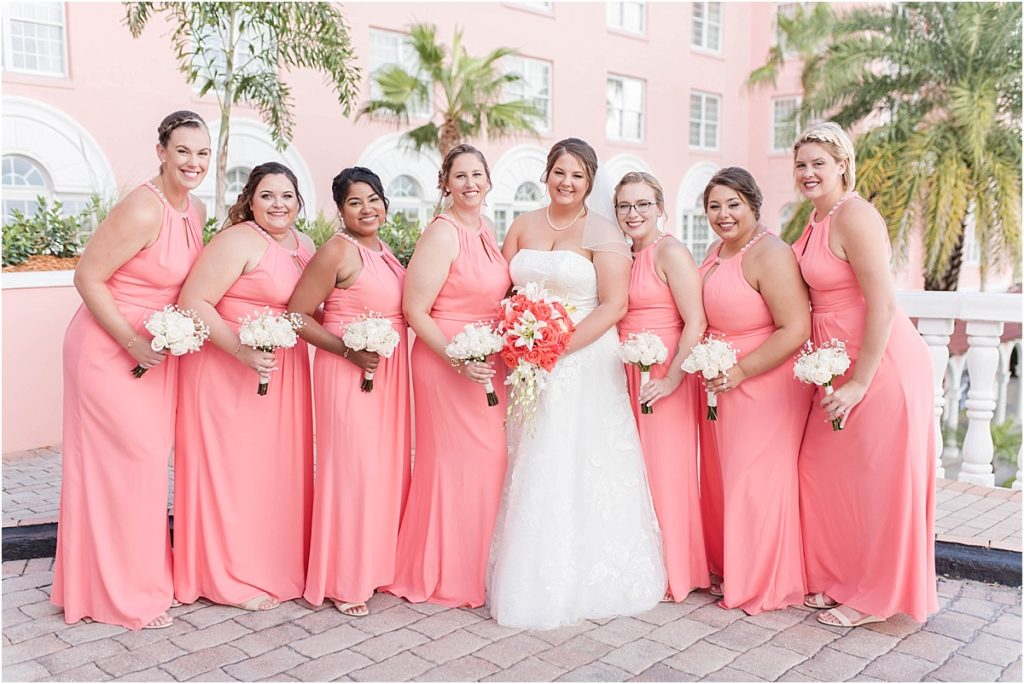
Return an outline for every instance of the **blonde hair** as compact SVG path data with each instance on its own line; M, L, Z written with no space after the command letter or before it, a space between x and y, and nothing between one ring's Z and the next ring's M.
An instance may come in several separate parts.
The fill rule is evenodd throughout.
M664 207L664 193L662 187L657 179L652 175L646 172L638 171L634 171L626 173L614 188L613 203L617 202L619 193L624 186L631 184L640 183L645 184L651 188L655 197L655 204L662 208Z
M837 162L846 161L847 167L841 178L844 191L850 191L855 187L856 171L855 151L853 144L849 137L838 124L829 121L811 125L802 132L793 146L794 158L802 145L806 143L817 143L823 145L829 153Z

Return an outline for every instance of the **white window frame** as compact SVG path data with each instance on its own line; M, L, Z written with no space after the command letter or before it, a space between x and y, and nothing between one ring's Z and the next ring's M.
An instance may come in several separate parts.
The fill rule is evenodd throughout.
M264 43L273 40L269 35L263 37L259 33L262 26L249 22L245 33L239 36L233 59L233 67L236 74L257 73L262 70L257 62L263 61L270 52L264 49ZM193 58L193 63L200 75L193 84L193 89L197 94L211 77L211 67L225 68L220 58L224 52L221 37L217 32L212 30L202 38L204 43L217 49L209 51L217 55L217 59L212 59L205 54L200 58L197 54ZM276 64L264 63L264 68L277 70ZM236 23L242 21L244 17L236 16ZM250 50L249 46L255 43L256 50ZM193 50L196 44L193 38ZM234 31L238 31L237 24Z
M419 226L423 227L427 220L426 214L429 208L423 194L422 186L412 174L400 174L389 181L386 190L389 203L389 213L403 213L411 220L416 222ZM403 195L397 194L394 189L394 184L404 178L412 183L413 194Z
M705 213L701 207L682 210L680 230L681 240L688 248L698 264L702 263L706 256L709 246L715 241L716 237L710 226ZM706 229L706 237L698 241L695 236L696 229L701 226Z
M553 14L553 2L546 0L505 0L504 4L512 8L525 10L542 14L549 15Z
M722 2L705 1L691 2L691 48L715 54L720 54L722 50L723 38L723 15L724 7ZM710 20L710 10L712 6L716 6L718 11L718 19L717 23ZM717 46L713 47L710 45L712 32L712 28L717 31ZM694 30L699 21L700 25L700 39L695 41Z
M802 101L801 96L784 96L772 98L772 125L770 133L771 144L770 148L773 153L782 153L791 150L794 142L801 129L801 123L799 111ZM778 117L778 106L786 102L792 102L793 112L793 121L781 121ZM779 146L777 136L784 125L789 133L789 137Z
M642 0L607 0L606 5L606 21L608 28L636 35L644 35L646 31L646 3ZM627 6L639 8L639 26L627 26Z
M689 106L690 108L688 121L687 140L691 149L710 150L718 150L720 146L722 111L722 99L721 95L691 89ZM717 104L717 118L712 122L708 118L708 103L714 100ZM700 118L696 120L693 117L693 97L702 98L700 107L701 113ZM699 142L695 145L690 139L690 128L696 122L699 127ZM708 145L708 123L714 123L714 144Z
M608 74L606 81L606 137L610 140L619 140L629 142L644 142L646 84L645 80L616 74ZM629 108L626 99L627 86L634 84L639 86L639 108ZM636 137L632 137L626 134L625 116L627 113L636 115L638 119L638 129ZM622 93L622 101L617 105L611 101L609 92L615 82L617 82ZM613 126L611 116L617 111L617 125ZM618 130L613 132L613 127Z
M19 4L30 5L58 5L60 12L60 24L55 24L50 21L42 21L34 19L26 19L12 16L16 3L9 4L4 8L2 29L3 45L3 67L6 72L64 78L68 78L68 50L67 27L65 3L48 2L44 3L25 2ZM13 66L13 56L12 23L16 21L29 24L59 27L61 39L61 71L39 69L32 69Z
M785 44L782 36L779 31L778 18L779 14L784 14L796 9L806 7L807 3L802 1L788 2L776 3L775 10L773 13L773 23L772 32L774 44L782 48L784 55L791 56L796 53L789 49Z
M499 205L495 209L494 219L496 234L499 243L503 241L508 229L516 218L522 214L538 208L544 204L544 188L537 182L526 180L518 185L511 203ZM527 185L536 191L537 197L533 200L520 198L520 190Z
M62 215L69 216L78 213L88 205L90 196L79 193L62 193L55 190L52 177L42 163L37 159L25 154L12 153L3 155L2 161L12 158L23 160L39 175L42 185L2 185L2 224L7 225L11 220L9 202L17 202L20 206L16 207L26 216L34 216L38 208L37 200L39 196L45 197L50 204L59 200L62 204Z
M517 84L506 84L505 97L509 100L521 99L531 101L543 112L543 120L536 125L536 130L546 132L551 130L553 105L553 83L552 78L553 66L550 61L521 56L507 56L502 61L502 67L505 73L517 73L524 78ZM537 83L531 76L540 77L541 83ZM542 75L546 70L546 86Z
M402 32L370 27L369 32L369 44L367 52L367 75L369 82L370 99L376 99L380 97L379 87L374 79L376 73L387 66L396 65L411 73L417 74L420 70L418 57L411 46L410 36ZM388 48L393 51L397 60L376 61L372 46L375 37L391 41L395 43ZM427 119L431 117L433 104L428 97L426 101L410 103L408 113L411 119Z

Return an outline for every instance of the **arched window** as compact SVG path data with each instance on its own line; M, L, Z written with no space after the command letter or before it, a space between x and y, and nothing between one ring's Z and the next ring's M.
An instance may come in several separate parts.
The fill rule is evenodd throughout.
M681 239L691 251L698 264L704 260L709 246L715 238L708 223L706 215L702 208L689 208L682 211Z
M29 158L18 155L4 155L2 161L2 176L3 198L2 202L3 224L7 224L12 220L11 211L17 210L26 215L33 215L37 207L37 199L39 195L50 196L50 185L42 168Z
M409 220L421 225L426 219L425 215L426 207L424 203L422 190L418 181L411 176L402 174L396 177L389 183L386 191L390 204L391 211L405 214Z
M504 239L509 227L516 217L524 213L535 209L540 206L544 193L540 186L534 181L525 181L517 187L511 204L497 207L494 216L496 232L499 242Z
M226 181L225 200L228 205L232 205L241 193L247 181L252 169L242 166L237 166L228 170L226 176Z

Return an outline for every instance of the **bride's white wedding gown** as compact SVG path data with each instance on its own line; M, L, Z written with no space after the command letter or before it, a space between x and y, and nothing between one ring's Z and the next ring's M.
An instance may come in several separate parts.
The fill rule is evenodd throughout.
M509 466L491 550L488 578L488 602L491 615L502 625L524 628L547 629L587 619L636 614L654 607L667 589L660 534L647 481L638 435L628 399L624 369L617 355L618 338L613 328L593 343L561 359L550 376L531 425L508 424ZM578 323L597 306L597 279L594 264L580 254L564 250L544 251L523 249L509 263L513 283L539 282L577 308L570 316Z

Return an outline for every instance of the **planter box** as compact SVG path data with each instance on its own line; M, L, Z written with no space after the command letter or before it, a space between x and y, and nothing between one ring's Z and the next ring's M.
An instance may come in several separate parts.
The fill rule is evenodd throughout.
M2 360L3 382L2 451L6 453L59 444L61 440L62 400L62 348L64 332L82 301L72 283L73 271L4 273L1 277L3 341Z

